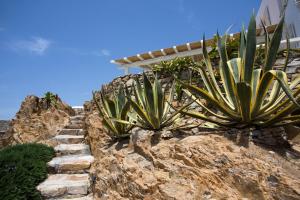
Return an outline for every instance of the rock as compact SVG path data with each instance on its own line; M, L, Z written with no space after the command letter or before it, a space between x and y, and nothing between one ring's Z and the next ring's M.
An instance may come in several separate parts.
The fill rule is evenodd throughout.
M38 142L50 145L52 145L52 141L50 139L58 133L58 130L60 130L67 124L69 120L69 116L75 114L72 108L63 102L62 102L60 98L57 99L57 102L55 107L46 108L44 105L45 101L43 98L39 98L35 96L27 96L21 105L20 110L16 113L16 117L12 122L12 140L9 144L21 143L34 142Z
M94 157L90 155L65 155L67 156L62 156L53 158L50 162L47 163L47 165L53 169L58 173L65 172L70 172L74 173L76 172L85 170L89 168L91 164L94 160Z
M196 128L191 129L191 132L194 134L198 134L199 132L199 131L198 127L194 127Z
M56 174L54 175L50 175L45 181L40 184L37 188L45 198L54 198L61 197L64 195L73 195L79 197L86 195L90 186L90 183L88 174Z
M156 137L152 137L156 134L152 131L144 130L140 128L134 128L130 137L130 141L129 148L131 148L136 152L142 155L147 159L151 160L153 159L150 153L149 152L150 149L153 141L151 140L155 138ZM157 134L156 136L158 136Z
M286 133L284 128L280 127L276 128L269 128L257 130L252 131L251 136L252 136L252 140L257 143L272 146L282 146L287 145L286 137Z
M276 187L278 185L279 181L277 177L273 175L271 175L267 177L267 180L271 186Z
M172 138L173 137L173 133L169 130L164 130L162 131L161 132L161 138Z

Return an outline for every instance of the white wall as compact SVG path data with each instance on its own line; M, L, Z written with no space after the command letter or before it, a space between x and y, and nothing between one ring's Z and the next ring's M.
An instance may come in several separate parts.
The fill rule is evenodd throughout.
M260 27L261 25L260 20L263 19L268 19L268 16L265 16L267 12L266 11L267 8L269 12L269 17L271 24L277 24L278 23L280 18L280 14L283 8L283 2L285 2L285 0L262 0L261 3L260 7L258 11L256 19L257 21L257 26ZM290 37L300 37L300 5L296 5L295 0L289 0L288 3L285 14L285 23ZM300 42L296 43L298 44L290 45L295 48L295 47L300 48Z

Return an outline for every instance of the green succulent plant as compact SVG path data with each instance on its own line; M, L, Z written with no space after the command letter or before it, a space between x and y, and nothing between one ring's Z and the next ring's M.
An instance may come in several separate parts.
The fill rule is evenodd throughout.
M138 78L136 78L135 83L132 87L133 98L127 89L127 98L132 108L135 112L134 115L130 115L130 117L134 122L134 123L126 121L119 121L127 124L131 124L145 129L154 130L160 130L173 124L180 118L180 111L184 109L183 107L178 111L172 113L170 104L173 102L175 89L174 84L170 87L163 89L160 82L156 76L153 83L150 82L147 76L143 72L143 87Z
M109 98L104 96L102 90L100 93L100 101L97 100L95 91L94 93L93 91L93 99L95 103L97 108L103 124L112 138L116 139L121 138L128 137L130 134L130 130L134 127L132 126L134 125L121 123L115 120L117 120L129 121L130 120L128 114L130 110L130 104L127 100L125 93L124 87L120 86L118 92L114 93L112 99Z
M256 39L256 25L255 16L253 15L250 20L247 33L243 29L240 34L240 38L238 54L238 58L229 59L226 46L227 34L221 37L217 33L217 46L220 59L219 66L219 71L221 79L219 86L214 74L214 69L207 51L204 37L203 39L203 53L205 66L201 66L196 68L200 74L206 87L200 88L191 84L178 80L184 88L185 93L197 102L208 114L203 114L198 112L182 110L183 114L212 122L221 126L225 126L241 128L252 126L260 127L279 126L290 123L295 123L300 120L300 115L289 115L299 107L300 98L299 94L300 90L298 86L300 79L299 75L289 86L285 71L273 69L282 36L284 17L282 17L271 39L264 26L265 33L264 60L262 66L255 66L255 57L257 52ZM203 98L208 102L212 104L216 110L209 109L202 103L199 98Z

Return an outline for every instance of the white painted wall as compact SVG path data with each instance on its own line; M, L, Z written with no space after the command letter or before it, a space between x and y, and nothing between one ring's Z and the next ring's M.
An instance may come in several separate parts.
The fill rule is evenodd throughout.
M268 22L269 20L271 24L276 24L278 23L280 18L280 14L283 9L283 5L286 0L262 0L261 3L260 7L258 11L256 19L257 21L257 26L260 27L261 25L260 21L262 18L266 24L269 25ZM286 29L288 32L290 37L300 37L300 4L296 5L296 0L289 0L287 6L285 14L285 19ZM292 45L291 46L295 48L295 47L300 48L300 44L299 42ZM268 15L269 12L269 17L265 15Z

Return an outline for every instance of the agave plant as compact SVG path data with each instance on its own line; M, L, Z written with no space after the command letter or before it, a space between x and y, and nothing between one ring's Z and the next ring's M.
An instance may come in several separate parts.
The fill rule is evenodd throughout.
M145 129L154 130L160 130L163 128L171 125L177 121L181 115L180 112L183 108L178 111L171 113L171 105L170 105L173 101L175 89L174 84L172 84L172 87L166 87L164 90L160 82L156 76L153 83L150 82L147 76L143 72L143 87L138 78L136 78L135 83L132 87L133 93L133 97L131 97L127 89L127 97L136 115L131 115L131 118L134 122L134 125ZM133 124L132 122L121 121L124 123L129 124Z
M112 99L108 99L110 98L104 96L102 90L100 93L100 102L98 102L96 96L95 92L93 92L93 98L97 108L103 124L112 138L117 138L115 139L127 137L130 135L130 131L133 127L133 125L124 124L117 121L114 119L120 120L129 121L128 113L130 110L130 104L127 100L125 94L124 88L120 85L118 92L114 93Z
M272 69L276 60L276 55L280 45L282 35L284 20L284 16L279 22L271 39L267 32L265 27L264 61L262 66L254 66L256 51L256 25L255 16L253 15L250 20L247 33L243 30L241 30L238 57L229 60L227 54L226 45L227 33L222 38L217 33L217 45L220 58L219 71L221 78L221 84L218 83L213 72L213 67L207 52L204 36L203 39L203 46L204 66L197 68L204 82L205 88L200 88L196 86L179 81L183 86L186 93L190 96L202 107L208 112L207 116L201 113L190 111L181 111L183 114L208 121L223 126L235 127L240 128L254 126L258 127L279 126L290 123L294 123L300 120L300 115L293 116L289 115L299 107L300 97L300 88L297 87L300 81L299 75L289 86L285 71ZM209 109L199 100L199 96L212 104L216 110Z

